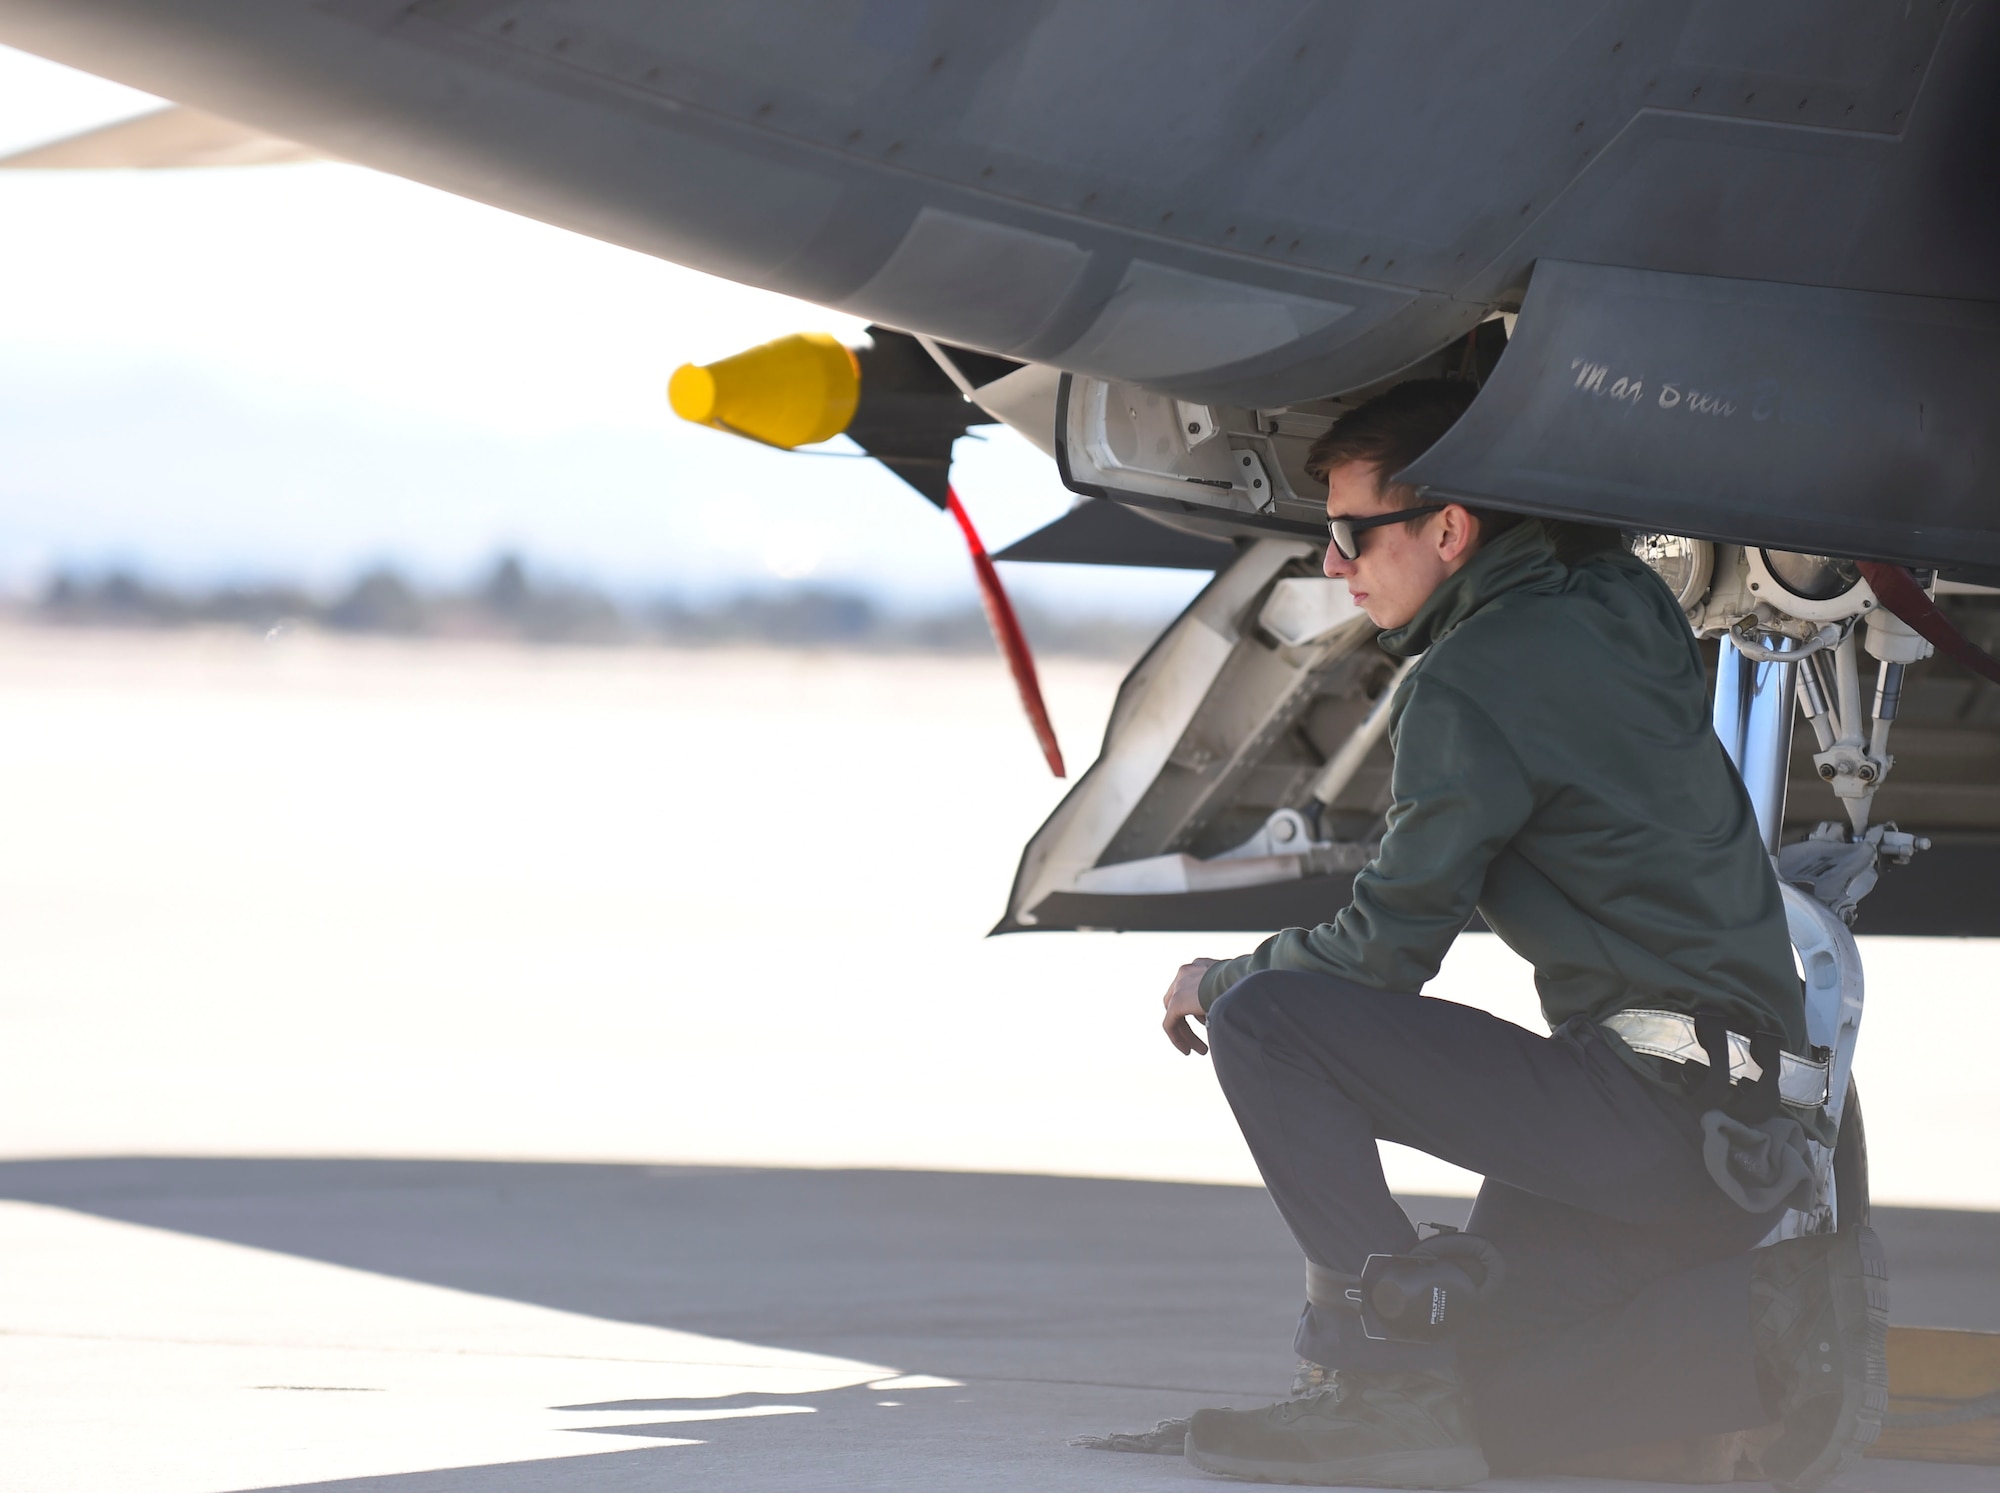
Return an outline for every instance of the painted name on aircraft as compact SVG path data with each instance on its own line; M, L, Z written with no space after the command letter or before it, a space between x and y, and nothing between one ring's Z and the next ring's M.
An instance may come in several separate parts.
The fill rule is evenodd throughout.
M1580 358L1572 359L1570 367L1575 374L1573 389L1597 398L1605 398L1637 406L1644 398L1647 386L1642 378L1627 376L1613 378L1609 365ZM1657 406L1664 410L1681 409L1688 413L1726 419L1737 413L1740 406L1733 398L1674 383L1662 383L1656 397ZM1760 422L1771 417L1770 400L1767 396L1752 412L1752 418Z

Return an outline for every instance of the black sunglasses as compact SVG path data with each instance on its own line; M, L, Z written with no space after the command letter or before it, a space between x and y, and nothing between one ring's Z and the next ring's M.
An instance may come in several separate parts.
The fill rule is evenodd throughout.
M1352 562L1358 559L1359 553L1358 535L1366 530L1442 511L1446 505L1439 503L1413 507L1363 518L1331 518L1328 527L1333 548L1344 560Z

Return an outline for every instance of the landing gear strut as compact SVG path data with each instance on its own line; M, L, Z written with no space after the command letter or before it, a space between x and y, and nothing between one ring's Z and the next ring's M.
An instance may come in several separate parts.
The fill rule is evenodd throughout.
M1784 888L1788 927L1805 984L1809 1041L1831 1050L1829 1112L1840 1128L1834 1149L1811 1145L1820 1194L1812 1209L1790 1211L1773 1232L1773 1239L1829 1231L1866 1218L1868 1191L1866 1151L1851 1065L1862 1007L1863 981L1859 951L1841 915L1789 882ZM1715 729L1746 785L1766 848L1777 858L1781 842L1799 665L1782 637L1764 659L1749 657L1730 634L1722 636L1713 713Z

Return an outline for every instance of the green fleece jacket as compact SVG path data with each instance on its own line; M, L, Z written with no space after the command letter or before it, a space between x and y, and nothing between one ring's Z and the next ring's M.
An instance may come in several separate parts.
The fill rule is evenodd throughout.
M1803 996L1790 948L1781 895L1746 793L1711 727L1702 661L1688 625L1666 587L1637 559L1615 550L1566 567L1541 523L1527 521L1498 535L1435 592L1408 626L1381 636L1382 647L1399 658L1423 654L1392 700L1393 800L1379 854L1355 879L1352 901L1330 924L1279 932L1250 954L1211 967L1200 984L1203 1008L1250 972L1271 969L1322 972L1390 992L1419 992L1476 907L1496 934L1533 965L1543 1012L1552 1028L1579 1013L1596 1020L1631 1006L1690 1012L1709 1006L1782 1034L1787 1051L1807 1052Z

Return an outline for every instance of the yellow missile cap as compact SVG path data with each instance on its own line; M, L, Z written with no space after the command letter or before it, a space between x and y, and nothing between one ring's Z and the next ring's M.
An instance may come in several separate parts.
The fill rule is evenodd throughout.
M707 365L684 364L673 373L667 391L673 411L685 420L728 431L786 449L828 440L844 430L855 414L860 392L860 368L851 350L826 333L791 334Z

